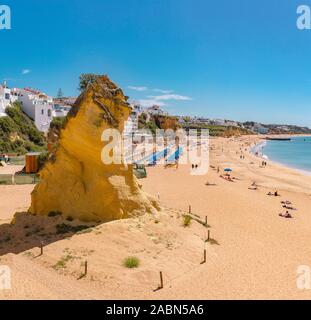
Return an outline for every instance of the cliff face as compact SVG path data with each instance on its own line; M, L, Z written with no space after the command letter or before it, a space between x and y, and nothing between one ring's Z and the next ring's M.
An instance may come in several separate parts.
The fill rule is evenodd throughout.
M41 215L47 215L52 212L60 212L66 217L71 217L86 221L108 221L125 218L154 211L154 207L139 187L131 167L120 164L105 165L101 160L101 153L105 143L100 140L104 129L114 128L122 132L124 124L130 113L130 109L121 89L120 89L105 76L102 76L85 91L77 100L68 117L68 121L61 133L57 148L53 151L52 160L48 161L40 173L41 181L36 187L32 194L32 201L29 213Z
M169 116L165 116L157 115L159 116L155 116L155 122L156 124L159 128L164 130L171 129L175 131L180 128L180 126L177 118Z

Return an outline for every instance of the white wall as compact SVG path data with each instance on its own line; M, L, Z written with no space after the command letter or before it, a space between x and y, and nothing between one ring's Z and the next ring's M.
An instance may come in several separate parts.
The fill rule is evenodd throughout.
M20 90L18 99L22 104L22 109L30 118L34 120L36 126L39 130L46 133L49 129L50 124L53 118L52 114L53 106L50 98L46 99L41 99L36 95L25 90Z
M1 102L0 107L2 110L0 110L4 112L6 107L10 105L11 101L11 90L7 88L0 86L0 98Z
M53 110L52 105L48 104L36 104L35 107L35 124L38 129L43 132L47 132L49 130L50 124L53 118L52 113L53 115Z

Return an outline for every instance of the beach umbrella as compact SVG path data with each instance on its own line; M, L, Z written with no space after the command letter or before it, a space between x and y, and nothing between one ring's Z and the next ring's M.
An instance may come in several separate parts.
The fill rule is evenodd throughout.
M231 172L234 171L230 168L225 168L224 171L227 172Z

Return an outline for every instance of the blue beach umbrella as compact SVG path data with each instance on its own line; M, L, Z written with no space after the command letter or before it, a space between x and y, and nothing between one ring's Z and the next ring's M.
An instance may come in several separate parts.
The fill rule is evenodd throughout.
M227 172L232 172L233 170L229 168L225 168L224 171Z

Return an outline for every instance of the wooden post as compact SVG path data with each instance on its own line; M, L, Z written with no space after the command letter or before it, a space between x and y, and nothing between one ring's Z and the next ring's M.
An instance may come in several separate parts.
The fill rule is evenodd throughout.
M208 223L207 225L207 215L205 218L205 225L207 228Z
M88 263L89 262L85 261L85 269L84 276L86 276L88 271Z
M163 275L161 270L160 273L160 285L156 288L158 289L153 290L153 292L156 292L164 288L163 279Z
M201 264L205 264L206 262L206 257L207 253L205 248L204 250L204 258L202 262L201 263Z
M43 242L41 242L40 245L40 256L44 255L43 254Z
M210 230L208 230L208 235L207 242L211 241L210 240Z
M189 206L189 214L193 213L192 212L192 209L190 204Z
M89 262L85 261L84 266L84 274L83 272L77 280L80 280L87 276L88 270L88 263Z
M160 275L160 285L159 289L163 289L164 285L163 284L163 275L161 270Z

